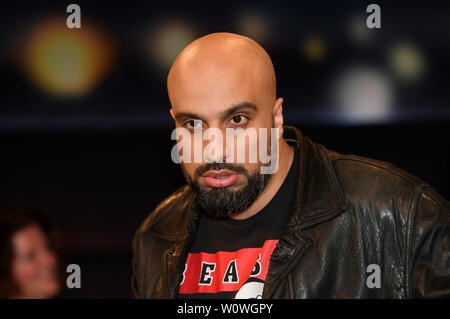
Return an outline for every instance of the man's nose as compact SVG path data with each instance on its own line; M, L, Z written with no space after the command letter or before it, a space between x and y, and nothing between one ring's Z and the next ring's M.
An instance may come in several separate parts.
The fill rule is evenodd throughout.
M225 141L225 134L221 130L217 129L210 130L205 137L206 141L203 148L204 161L208 163L220 163L231 162L231 158L228 158L229 154L233 155L232 147L233 147L232 143L228 143L228 141Z

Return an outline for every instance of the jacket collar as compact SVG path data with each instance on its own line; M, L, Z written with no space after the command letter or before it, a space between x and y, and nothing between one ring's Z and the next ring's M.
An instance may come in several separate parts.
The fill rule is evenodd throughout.
M302 229L330 219L341 213L345 207L345 203L342 191L334 171L332 164L327 155L327 150L321 145L313 143L309 138L302 135L301 131L294 127L285 126L283 136L288 143L295 146L298 158L298 160L295 174L296 180L290 203L291 213L286 225L286 229Z

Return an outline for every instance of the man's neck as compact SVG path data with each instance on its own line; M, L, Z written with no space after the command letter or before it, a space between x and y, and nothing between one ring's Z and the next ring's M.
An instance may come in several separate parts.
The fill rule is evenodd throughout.
M268 183L262 192L258 197L253 204L244 211L237 214L232 215L231 218L238 220L246 219L256 214L264 208L272 199L278 191L283 183L287 176L293 161L294 155L294 148L288 145L285 140L281 137L279 145L279 162L278 171L272 175Z

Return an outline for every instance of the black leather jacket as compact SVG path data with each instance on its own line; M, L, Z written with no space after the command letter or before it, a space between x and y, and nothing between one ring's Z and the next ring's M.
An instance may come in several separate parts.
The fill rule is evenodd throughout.
M281 237L272 255L262 298L395 298L450 297L450 205L429 186L417 178L387 163L350 155L343 155L333 152L303 136L300 131L292 127L284 127L284 139L291 144L295 144L299 160L296 168L296 184L290 203L290 214ZM189 187L185 185L162 202L145 220L136 233L133 241L132 288L136 298L176 298L181 280L187 253L195 235L197 221L201 216L192 209L193 195ZM373 263L380 267L380 288L369 288L367 281L373 270L367 267Z

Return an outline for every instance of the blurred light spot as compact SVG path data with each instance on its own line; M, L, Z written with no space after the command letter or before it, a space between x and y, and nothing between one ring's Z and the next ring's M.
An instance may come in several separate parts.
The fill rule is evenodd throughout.
M177 56L185 47L195 39L195 34L191 26L181 21L172 21L156 27L156 31L151 36L147 44L147 48L151 58L155 64L164 69L166 69L170 67Z
M393 87L389 78L382 72L376 69L369 67L352 67L337 78L332 89L332 98L339 111L346 120L357 122L375 122L386 119L390 116L393 102Z
M302 49L303 53L307 59L311 61L312 62L317 62L321 61L324 57L326 52L325 43L318 37L309 37L303 44Z
M263 43L267 42L268 36L268 29L267 20L261 14L251 13L246 13L238 18L238 22L237 29L239 34L246 36L256 41L256 42Z
M85 94L94 88L110 69L114 54L111 42L107 40L107 36L84 22L82 29L67 29L65 17L63 17L49 19L36 26L31 32L26 40L24 52L24 67L29 76L38 87L56 96L77 96Z
M390 51L389 59L390 65L392 69L398 78L406 82L413 82L419 80L423 76L425 69L425 63L422 55L417 48L410 44L406 43L399 43L393 47Z
M362 45L363 44L367 44L372 38L374 33L373 30L369 29L366 24L366 17L362 15L357 15L349 19L349 32L352 40L358 44Z

